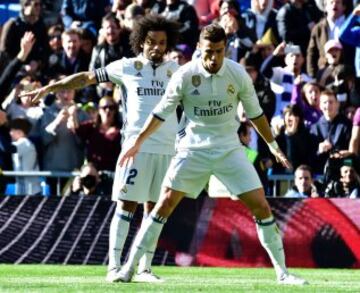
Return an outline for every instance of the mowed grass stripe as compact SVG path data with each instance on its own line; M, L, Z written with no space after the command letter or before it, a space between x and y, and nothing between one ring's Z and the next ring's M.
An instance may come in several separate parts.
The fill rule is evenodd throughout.
M155 267L154 271L167 281L162 284L120 283L110 284L105 282L106 266L40 265L0 265L0 293L17 292L44 292L48 293L59 292L84 292L88 293L125 292L207 292L211 293L224 292L269 292L273 293L288 292L360 292L360 270L334 269L292 269L291 271L307 279L311 285L301 287L289 286L280 286L276 284L273 270L269 268L253 268L249 269L192 267L188 268L174 267Z

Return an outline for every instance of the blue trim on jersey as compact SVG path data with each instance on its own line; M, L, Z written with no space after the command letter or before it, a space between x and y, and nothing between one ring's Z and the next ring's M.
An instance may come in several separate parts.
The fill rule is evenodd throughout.
M154 113L151 114L157 119L161 121L165 121L166 120L160 117Z
M123 130L126 129L127 123L127 91L124 85L122 84L118 85L120 86L121 94L120 93L123 108L122 115L123 122L123 126L122 128Z

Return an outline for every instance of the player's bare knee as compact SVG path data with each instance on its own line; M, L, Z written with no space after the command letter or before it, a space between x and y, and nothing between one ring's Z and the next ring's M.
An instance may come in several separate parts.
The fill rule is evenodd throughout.
M120 209L129 212L134 213L136 211L137 205L139 203L132 201L122 200L118 200L120 201L117 201L117 209Z
M267 201L265 200L266 201L261 201L254 207L251 210L256 219L260 220L263 219L269 218L272 214L271 209Z

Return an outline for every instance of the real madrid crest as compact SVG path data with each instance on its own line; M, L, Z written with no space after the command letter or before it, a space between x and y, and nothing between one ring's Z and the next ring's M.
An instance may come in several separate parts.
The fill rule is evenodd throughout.
M229 84L227 88L227 93L230 95L234 95L235 91L235 89L233 85L231 84Z
M193 86L198 87L201 83L201 79L200 75L193 75L192 78L192 82Z
M143 66L142 62L138 61L135 61L134 66L137 71L138 71L142 70Z
M172 71L171 70L167 70L167 76L169 79L172 75Z

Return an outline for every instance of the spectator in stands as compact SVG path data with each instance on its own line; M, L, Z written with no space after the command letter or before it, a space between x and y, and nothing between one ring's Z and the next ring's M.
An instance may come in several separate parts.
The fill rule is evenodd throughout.
M290 189L287 192L284 196L284 197L289 198L315 198L319 197L319 194L317 188L314 183L312 170L310 166L303 164L296 168L296 169L294 173L294 186Z
M250 30L245 24L241 18L239 12L240 11L237 6L237 2L233 0L225 0L220 2L220 15L218 19L219 25L224 28L227 37L226 52L226 57L238 63L243 56L244 58L245 52L250 51L256 40L256 36L255 31Z
M76 0L63 0L62 8L61 11L63 23L66 30L73 28L79 28L86 29L96 37L101 24L101 19L111 8L109 0L95 0L97 1L89 0L80 1Z
M77 111L74 111L67 126L82 140L85 145L86 155L87 161L93 163L98 170L105 170L114 171L115 169L117 159L121 149L120 133L121 125L119 114L119 108L113 98L108 96L106 96L100 99L98 116L96 121L86 121L80 124L77 115Z
M241 62L244 65L247 72L250 76L252 80L261 106L268 121L271 121L275 111L276 103L276 99L275 95L271 89L269 81L263 77L263 75L259 73L259 69L257 67L257 61L256 56L252 55L248 55L247 57L242 59ZM258 135L256 140L257 150L262 158L270 158L271 156L268 147Z
M321 92L320 97L320 108L323 114L319 121L311 126L311 133L313 134L318 145L316 168L316 172L323 173L325 163L332 152L347 149L348 147L351 135L351 122L343 114L339 113L339 104L336 95L333 91L327 89Z
M105 195L109 196L111 193L112 181L106 174L100 175L98 171L95 166L91 163L87 163L81 167L80 175L75 177L72 183L71 188L71 194L78 195L86 195L84 196L93 195Z
M21 40L25 33L26 32L32 32L34 36L34 42L33 47L26 61L41 59L43 63L46 63L49 55L49 48L47 40L47 30L41 18L41 0L20 0L21 9L18 17L9 19L4 25L2 29L0 45L0 51L4 52L8 59L9 60L15 58L21 47Z
M133 0L134 3L142 7L142 8L145 12L145 15L150 14L153 7L157 1L155 0Z
M338 158L334 157L329 159L328 165L328 172L332 172L335 174L327 174L331 180L327 183L325 193L325 197L335 197L360 198L360 177L358 173L358 158L354 156L352 156L345 158Z
M273 0L251 0L251 9L246 10L241 16L245 19L245 22L248 27L255 32L257 40L259 40L267 33L272 33L277 43L281 43L281 39L278 32L277 22L276 18L278 11L273 8Z
M312 81L307 83L303 84L300 78L295 78L294 85L291 98L291 104L298 105L301 109L303 113L305 126L309 127L314 124L319 120L322 115L319 105L320 105L320 98L321 86L317 83Z
M87 70L89 65L89 61L81 50L81 32L77 29L70 29L62 32L62 41L63 51L55 64L49 64L48 71L48 76L53 77L60 74L68 75L82 71Z
M64 0L42 0L42 15L46 26L49 27L61 23L61 16L60 14L63 1Z
M315 142L308 129L304 126L303 114L299 106L290 104L284 108L283 112L284 122L284 126L280 129L280 133L275 137L278 143L280 148L283 149L285 154L292 165L293 170L302 164L306 164L312 166L314 163L316 148ZM282 167L279 163L275 163L273 169L273 173L286 173L288 170Z
M351 166L344 164L340 169L340 180L344 192L344 196L350 198L354 199L356 198L360 198L360 177L356 170L353 166Z
M341 156L344 157L351 155L359 156L360 146L360 108L357 108L354 115L352 122L352 129L351 136L348 149L342 150L340 152Z
M63 50L63 49L61 41L61 35L63 32L64 31L62 26L58 24L56 24L49 27L48 32L49 45L51 50L51 53L57 55L58 57ZM51 61L51 56L50 54L49 61L51 63L55 63Z
M32 125L28 120L22 118L18 118L10 121L10 135L16 150L12 155L14 171L39 171L39 168L36 150L34 145L27 137L31 129ZM40 194L41 190L40 181L38 177L34 176L30 176L26 177L16 177L15 194L18 195L29 195Z
M21 67L26 61L32 49L35 42L35 38L33 32L26 32L21 39L20 44L20 50L15 58L8 64L4 70L0 75L0 101L2 101L8 94L11 88L14 79Z
M193 4L196 11L199 20L199 24L201 27L210 23L219 16L219 2L222 0L192 0Z
M119 20L120 21L122 21L124 18L125 11L126 7L130 5L133 1L131 0L113 0L113 3L111 8L111 12L114 13Z
M84 148L79 138L71 131L67 127L68 119L75 109L74 103L75 91L73 90L63 90L56 93L56 101L49 107L45 109L44 114L40 121L40 130L44 152L43 159L43 169L51 171L72 171L82 165L84 158ZM87 119L85 113L79 110L77 113L80 124Z
M95 47L97 40L93 35L86 30L82 29L80 30L81 34L81 51L86 55L88 60L90 60L93 49Z
M133 3L126 7L123 20L121 22L123 26L131 32L133 30L135 22L141 18L145 15L145 10L140 6L134 3Z
M5 112L0 110L0 166L1 170L11 170L13 169L12 160L12 154L14 151L14 147L11 143L11 138L9 133L8 122L7 117ZM11 181L9 178L10 177L0 176L0 193L4 194L5 188L7 183Z
M41 87L41 83L32 80L28 77L22 79L16 87L9 95L1 105L6 112L10 120L13 120L17 118L26 118L31 125L31 129L29 131L28 136L37 135L36 131L36 127L38 120L43 116L43 110L40 106L36 106L31 103L31 100L25 97L19 97L20 92L25 91L33 90Z
M343 48L340 42L335 40L330 40L326 42L324 50L325 51L326 65L318 71L316 78L320 85L331 89L336 92L338 101L342 104L348 103L350 100L350 88L349 81L353 80L354 73L352 69L349 65L344 65L341 60L342 58L342 50Z
M157 1L153 7L152 12L163 16L164 17L173 21L176 21L181 24L180 30L180 34L179 43L188 45L194 52L198 40L199 32L199 23L196 12L193 6L189 4L183 0L167 0L165 1Z
M326 63L325 52L324 48L327 41L332 39L339 40L340 32L340 27L344 22L345 18L345 14L346 7L343 0L325 0L325 9L326 15L312 28L311 35L307 50L306 62L307 71L310 76L315 77L319 69L324 67ZM345 61L350 58L353 62L353 51L348 48L344 48L345 63L348 64L349 63ZM350 57L345 55L350 54Z
M91 59L89 67L89 70L94 70L98 68L104 67L108 64L123 57L129 57L130 55L129 49L130 51L129 45L124 44L121 39L121 29L119 21L113 13L108 13L103 19L101 28L103 39L93 50Z
M261 68L262 74L271 81L271 85L272 89L276 95L276 105L275 116L280 115L283 108L289 104L291 100L291 96L295 79L300 77L303 82L307 82L311 80L309 76L301 71L304 63L304 59L299 46L289 45L282 41L275 49L271 56L268 57L264 62ZM273 67L275 64L279 64L280 59L285 55L285 62L286 66L284 67L277 66Z
M356 75L359 79L360 77L360 4L358 4L354 9L352 13L343 24L340 30L340 40L345 43L354 47L356 47L356 53L354 61L356 63L354 63L356 71Z
M267 170L272 166L272 161L268 157L264 157L258 152L250 147L251 139L251 132L252 126L249 121L241 122L240 126L237 132L239 137L240 143L244 146L246 155L248 159L252 162L260 178L260 179L266 190L268 186L267 174Z
M314 24L314 23L309 14L305 5L305 0L291 0L284 4L279 10L276 19L278 23L278 31L281 38L284 42L288 43L292 43L296 45L300 46L302 54L305 56L310 37L310 32Z
M184 44L179 44L172 50L168 53L168 56L169 60L173 60L177 62L179 65L183 65L190 61L192 57L192 52L188 45Z

